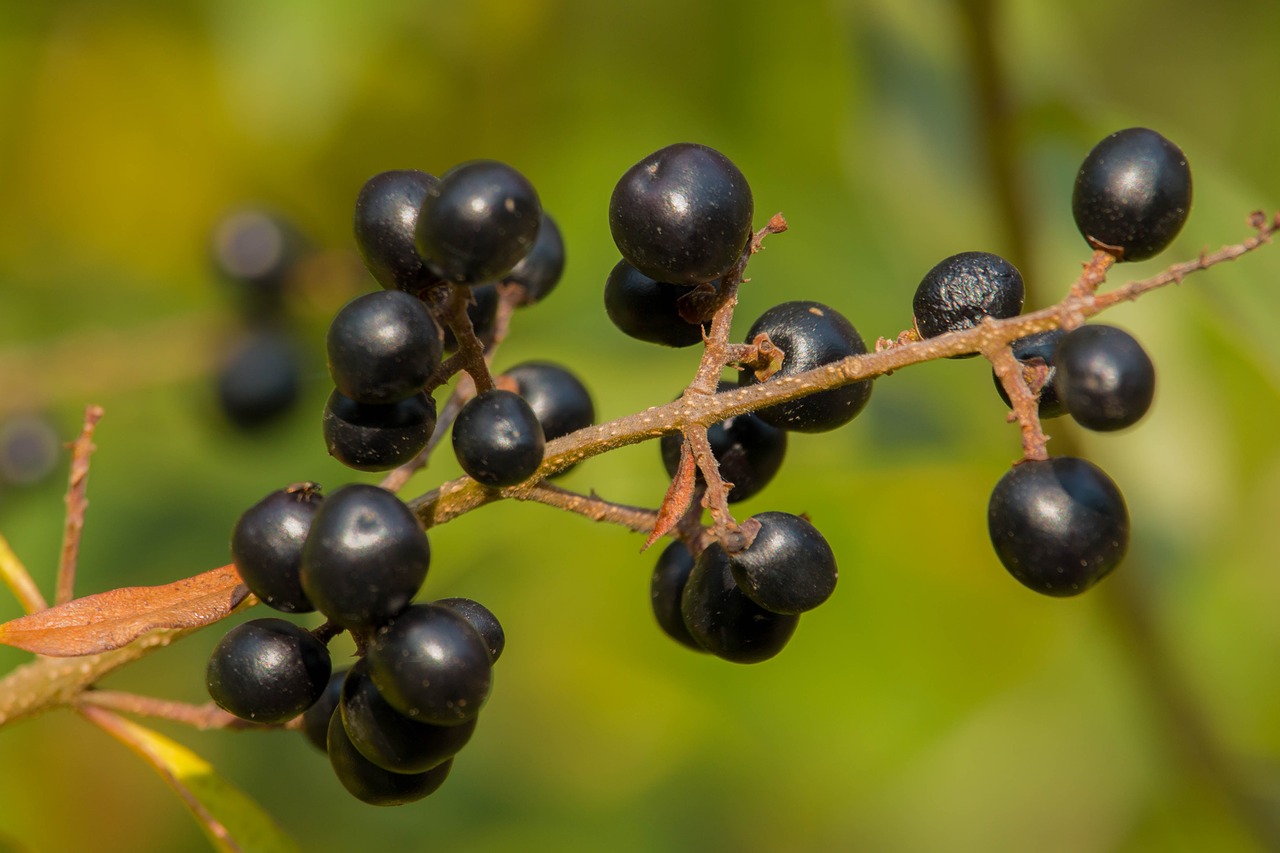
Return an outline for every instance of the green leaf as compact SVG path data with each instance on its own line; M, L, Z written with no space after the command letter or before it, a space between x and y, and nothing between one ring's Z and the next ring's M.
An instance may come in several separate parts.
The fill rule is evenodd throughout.
M229 853L252 851L256 853L297 853L300 848L259 805L214 772L209 763L186 747L156 732L103 709L85 705L79 710L90 720L118 739L152 766L180 797L204 829L215 849Z

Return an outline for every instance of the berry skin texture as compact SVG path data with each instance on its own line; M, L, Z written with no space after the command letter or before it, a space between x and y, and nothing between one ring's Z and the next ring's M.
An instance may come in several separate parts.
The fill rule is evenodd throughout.
M508 165L493 160L476 160L456 166L442 175L437 184L427 191L417 223L416 246L427 263L445 279L460 284L471 285L502 278L531 250L536 240L541 220L541 205L535 189L523 175Z
M616 264L607 279L604 296L606 312L612 322L628 336L650 343L679 348L696 345L703 341L703 328L700 324L690 323L681 317L679 300L692 289L688 286L657 281L642 273L623 259Z
M706 432L723 480L733 484L728 495L729 503L736 503L756 495L770 482L780 469L785 457L787 442L787 431L770 425L753 413L745 413L714 424ZM668 475L674 478L678 468L683 439L679 433L667 433L662 436L659 443L662 459ZM704 483L700 470L696 476L698 483ZM723 383L719 390L733 387Z
M371 805L386 806L402 805L420 800L433 793L444 783L452 767L452 760L448 760L423 773L403 774L386 770L371 762L360 753L347 734L340 713L334 713L330 721L327 739L327 750L331 764L339 781L356 798Z
M1120 261L1139 261L1153 257L1167 247L1179 233L1189 215L1192 198L1192 177L1185 155L1176 145L1155 131L1145 128L1129 128L1112 134L1097 144L1086 157L1078 173L1073 190L1072 211L1078 229L1092 247L1110 252Z
M798 516L782 512L764 512L753 517L761 524L760 531L747 549L728 555L728 562L739 589L755 603L774 613L797 614L813 609L828 599L834 590L838 575L835 555L823 536L810 522Z
M210 696L218 706L239 718L265 724L283 723L299 715L316 702L324 691L331 675L331 660L326 646L305 630L290 622L276 618L263 618L246 622L230 630L214 648L206 669L206 683Z
M322 419L323 434L329 454L347 467L365 471L384 471L408 462L426 445L436 427L437 415L434 399L424 392L395 403L380 405L358 404L335 389L327 400Z
M914 294L913 305L915 326L921 337L928 338L977 326L987 316L1001 319L1015 316L1021 312L1024 299L1024 284L1020 272L1006 260L994 254L974 251L954 255L938 263L923 278Z
M466 619L450 608L432 605L413 605L377 632L366 653L372 679L384 699L399 712L417 721L445 726L461 725L475 718L489 695L492 681L492 659L485 640Z
M483 605L471 599L459 597L452 597L431 602L436 606L447 608L461 616L480 634L488 649L492 662L496 663L505 648L505 633L500 623L491 611Z
M1058 389L1058 372L1056 368L1056 346L1065 334L1064 330L1056 328L1033 334L1012 342L1011 349L1014 357L1025 364L1037 359L1043 362L1048 370L1045 381L1039 392L1038 407L1038 416L1042 419L1058 417L1068 413ZM993 369L992 375L996 390L1006 406L1012 406L1003 385Z
M561 279L566 262L565 248L560 230L552 217L543 211L537 238L529 252L506 276L506 280L520 285L525 289L519 305L528 306L536 303L548 296Z
M415 247L416 226L420 210L428 191L438 183L438 179L428 173L416 170L393 170L374 175L362 187L355 202L354 224L355 242L366 267L381 286L387 289L416 293L434 280Z
M1122 329L1102 324L1092 324L1079 327L1064 335L1058 345L1055 356L1059 392L1070 414L1081 426L1098 431L1114 431L1133 425L1147 413L1154 398L1155 368L1148 355L1134 338Z
M699 556L686 582L681 601L681 610L686 627L697 643L715 656L736 663L757 663L775 656L785 647L799 622L799 616L774 613L758 606L740 589L735 581L728 556L719 543L712 543Z
M528 403L516 393L499 389L494 389L478 395L467 403L458 414L452 433L453 448L463 470L476 481L488 486L497 487L513 485L529 478L541 465L545 447L545 438L537 417Z
M430 561L430 548L423 527L411 510L393 494L373 485L351 484L334 491L317 512L303 552L301 579L304 590L320 612L345 629L372 628L384 624L407 607L425 579Z
M842 314L827 306L813 301L791 301L770 308L755 321L745 339L750 342L763 333L786 354L781 367L770 379L788 376L866 352L866 346L856 329ZM871 394L872 384L869 379L837 388L821 391L796 400L759 409L755 414L770 425L790 431L817 432L832 430L849 422L864 408ZM752 370L744 370L739 376L738 385L749 386L759 382Z
M685 623L681 608L683 592L690 574L695 564L695 559L683 543L676 541L669 544L659 557L651 578L650 590L653 613L661 629L671 638L682 645L699 652L706 651L690 633Z
M274 491L243 513L233 528L230 547L232 559L241 578L253 593L268 606L280 611L293 613L312 612L314 608L302 588L299 576L302 552L313 518L323 499L314 484L305 483Z
M1089 461L1073 457L1058 457L1047 460L1026 461L1015 466L994 486L988 509L989 533L999 559L1012 576L1032 590L1055 597L1074 596L1086 590L1115 568L1127 551L1130 533L1127 509L1121 491L1107 475Z
M749 185L740 170L726 156L709 147L691 143L679 143L660 149L633 166L621 177L612 194L609 209L610 230L621 255L641 273L657 281L684 284L707 282L722 276L740 257L752 233L753 199Z
M362 295L347 303L335 316L328 330L326 342L329 371L336 387L345 396L361 404L388 404L397 402L420 392L440 364L442 349L438 327L423 303L414 296L395 290L386 290Z

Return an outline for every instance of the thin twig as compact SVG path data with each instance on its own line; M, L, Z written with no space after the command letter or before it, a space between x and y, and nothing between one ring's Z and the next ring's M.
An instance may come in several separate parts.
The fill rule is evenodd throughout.
M103 415L103 409L99 406L90 405L85 411L83 427L80 436L71 444L71 462L67 494L65 498L66 514L64 534L56 587L55 604L61 604L73 599L79 547L88 503L86 496L90 457L95 448L91 440L97 424Z
M134 715L167 720L183 724L199 730L261 730L285 728L298 728L300 724L268 725L245 720L231 714L211 702L198 705L120 691L90 689L82 692L76 702L78 707L91 706Z
M1023 460L1048 460L1047 437L1043 431L1038 412L1039 398L1026 383L1022 363L1015 357L1009 344L1001 343L990 352L983 353L991 362L996 374L1009 398L1013 417L1020 425L1022 434Z

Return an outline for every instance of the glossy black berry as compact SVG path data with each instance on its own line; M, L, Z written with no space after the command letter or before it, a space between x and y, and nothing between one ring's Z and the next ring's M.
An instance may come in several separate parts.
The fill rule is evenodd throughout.
M702 552L689 575L682 595L681 608L684 621L689 633L699 645L716 656L737 663L755 663L771 658L781 651L794 633L800 617L765 610L749 598L736 584L727 554L718 543L713 543Z
M1001 319L1015 316L1021 312L1024 299L1024 284L1020 272L1006 260L994 254L983 252L964 252L945 259L933 267L921 280L913 299L914 323L921 337L928 338L977 326L987 316Z
M428 190L436 185L437 179L428 173L416 170L393 170L374 175L362 186L355 203L354 224L355 242L366 267L383 288L416 293L434 280L416 249L415 240L417 220Z
M654 615L663 632L682 645L700 652L706 651L693 637L685 624L681 608L684 589L696 561L684 543L676 541L671 543L664 549L655 566L650 582L651 604Z
M217 395L221 410L232 424L242 429L256 429L277 421L293 409L301 390L301 360L293 340L284 333L272 330L256 332L241 341L229 352L217 375Z
M332 716L337 712L343 683L348 670L339 670L333 672L322 694L302 715L302 731L307 740L320 751L327 751L328 730Z
M500 297L495 283L490 282L470 288L471 301L468 305L467 312L475 334L481 341L487 341L495 330ZM457 340L451 328L446 324L442 324L443 336L443 348L447 353L457 350Z
M562 366L546 361L528 361L511 367L501 375L516 382L516 392L529 404L542 428L546 440L550 441L591 425L595 417L594 405L588 390L578 377Z
M1058 417L1068 413L1058 390L1058 372L1056 368L1056 346L1065 333L1061 328L1046 330L1014 341L1011 346L1013 356L1025 365L1043 363L1048 372L1039 393L1038 406L1038 414L1041 419ZM992 375L996 390L1007 407L1011 404L1003 385L993 371Z
M714 424L706 432L723 481L733 484L727 497L730 503L742 501L760 492L773 478L780 469L786 453L787 435L785 430L772 426L753 413L744 413ZM683 439L680 433L669 433L662 436L659 443L662 459L669 477L675 477L679 463ZM697 480L700 484L704 480L699 470ZM725 390L726 385L722 384L720 390Z
M347 397L362 404L391 404L417 394L440 365L442 348L438 327L425 306L418 298L395 289L364 294L347 303L337 314L329 326L326 342L329 371L338 390Z
M1058 345L1055 357L1058 391L1073 419L1086 428L1099 431L1118 430L1134 424L1144 416L1153 401L1155 386L1155 367L1137 340L1120 328L1101 324L1092 324L1079 327L1064 335Z
M1059 457L1048 460L1023 462L1013 467L998 483L992 492L988 512L989 532L998 557L1011 574L1028 588L1051 596L1071 596L1083 592L1111 571L1124 558L1129 542L1129 519L1123 496L1113 481L1089 461L1073 457Z
M1130 128L1112 134L1097 144L1085 159L1077 176L1073 191L1072 208L1077 228L1093 248L1109 251L1121 261L1138 261L1153 257L1169 245L1181 230L1189 214L1192 197L1192 177L1185 155L1178 147L1160 134L1147 128Z
M855 355L866 353L865 344L854 326L842 314L827 306L813 301L792 301L775 306L756 319L745 339L750 342L763 333L786 354L781 366L771 379L790 376ZM866 406L873 385L869 379L836 388L821 391L796 400L759 409L756 414L768 424L791 431L818 432L834 429L852 420ZM753 385L758 381L753 370L744 370L739 376L739 386Z
M259 599L270 607L285 612L309 612L315 609L304 593L299 577L302 551L315 513L321 504L322 497L314 483L303 483L273 492L243 513L233 528L230 545L231 557L242 580Z
M565 248L560 230L550 215L543 211L537 237L531 249L505 277L506 281L520 284L524 290L519 304L523 306L531 305L544 299L560 281L566 262Z
M437 184L428 189L417 223L416 244L420 254L432 268L444 278L455 283L473 285L503 277L531 250L536 240L541 219L541 207L536 191L524 176L508 165L493 160L476 160L454 167L441 176Z
M745 177L727 157L712 148L692 143L680 143L658 150L629 169L616 185L610 201L609 219L612 236L624 259L643 274L657 281L685 284L708 282L722 276L740 258L752 231L753 198Z
M764 512L752 517L762 525L755 538L747 548L728 555L728 562L739 589L761 607L774 613L797 614L813 609L825 601L834 591L838 573L834 553L821 533L806 519L784 512Z
M391 492L372 485L352 483L330 494L314 517L311 530L304 548L301 572L302 585L312 603L335 623L345 628L366 628L380 626L405 609L418 591L428 571L431 551L423 527L411 510Z
M327 647L303 628L278 618L265 618L246 622L230 630L215 647L207 665L206 682L210 696L219 707L240 718L266 724L282 723L302 713L321 696L330 678L331 662Z
M365 758L352 742L344 727L340 713L334 713L331 718L327 740L327 750L331 764L338 779L347 791L361 801L372 805L385 806L402 805L420 800L433 793L444 783L452 767L452 758L423 773L403 774L384 769Z
M339 710L344 728L351 742L362 755L377 766L396 773L423 773L451 758L466 745L475 728L475 719L457 726L439 726L413 720L397 711L385 701L369 676L367 661L360 658L352 668L342 687Z
M451 597L431 602L436 606L448 608L464 618L482 637L490 654L492 662L496 663L505 648L505 633L499 621L487 607L471 599L459 597Z
M346 466L359 470L370 471L388 470L413 459L429 440L435 428L437 419L434 399L424 392L395 403L380 405L359 404L335 390L326 402L322 422L324 438L329 454Z
M655 281L624 260L617 263L607 279L604 297L607 315L615 325L628 336L647 342L672 347L685 347L701 343L703 339L703 326L689 322L680 315L680 299L691 291L690 286Z
M516 393L499 389L494 389L478 395L467 403L458 414L452 430L453 447L459 463L467 474L482 484L495 487L513 485L529 478L541 465L545 446L544 435L536 415L528 403Z
M460 725L475 718L489 695L492 679L492 659L485 640L466 619L450 608L432 605L413 605L377 632L366 654L372 678L383 698L398 711L418 721L440 725Z

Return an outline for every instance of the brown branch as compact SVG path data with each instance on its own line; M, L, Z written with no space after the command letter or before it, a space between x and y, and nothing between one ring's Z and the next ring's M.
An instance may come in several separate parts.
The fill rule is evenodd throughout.
M286 728L298 728L300 724L267 725L241 719L220 708L211 702L198 705L189 703L167 700L121 691L89 689L82 692L75 703L79 709L88 706L140 716L173 721L201 730L264 730Z
M516 499L539 503L576 514L597 522L607 522L624 527L636 532L646 533L654 529L657 513L653 510L606 501L594 494L584 495L544 482L538 484Z
M70 447L72 455L67 493L65 498L66 512L64 535L56 586L55 604L61 604L73 599L79 547L88 503L86 495L90 456L96 448L92 443L92 437L97 424L105 412L100 406L92 405L85 410L82 432Z
M1042 429L1038 411L1039 399L1026 382L1022 363L1015 357L1009 344L1001 343L992 351L983 353L990 361L1009 399L1012 410L1011 417L1019 423L1022 432L1023 460L1047 460L1049 456L1046 445L1047 438Z

